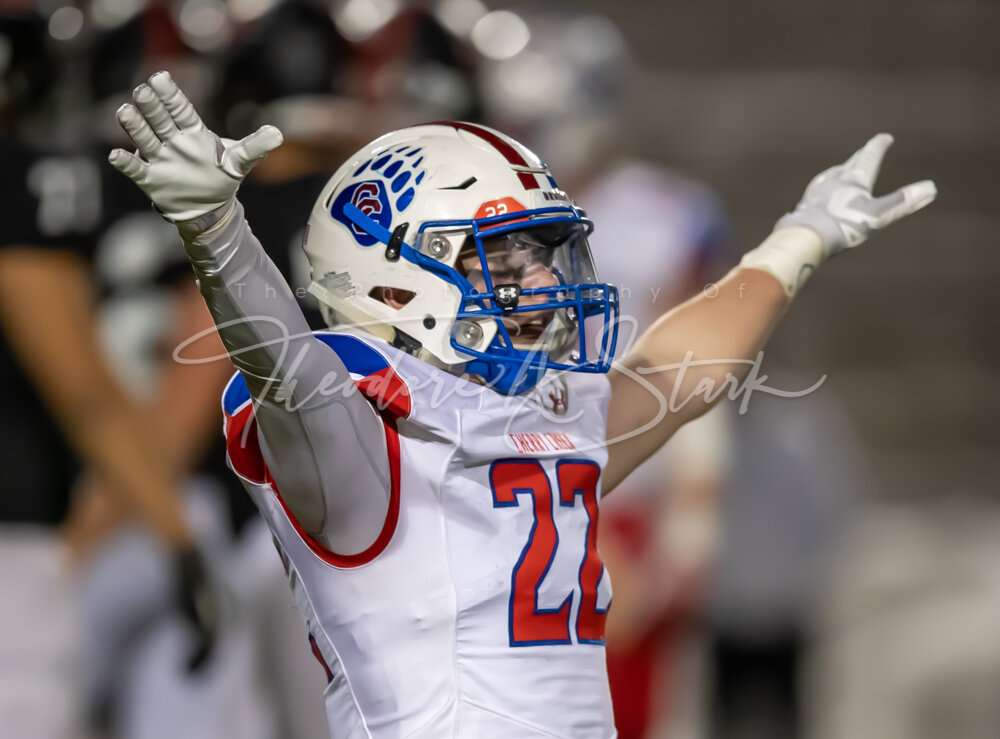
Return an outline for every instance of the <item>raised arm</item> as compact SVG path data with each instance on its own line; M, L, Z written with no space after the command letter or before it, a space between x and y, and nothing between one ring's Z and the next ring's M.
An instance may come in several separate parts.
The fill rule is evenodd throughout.
M931 203L937 194L932 181L914 183L880 198L871 194L882 160L893 139L889 134L878 134L844 163L830 168L812 180L796 210L779 219L772 234L709 292L701 294L663 315L639 340L613 373L608 425L609 461L603 477L606 494L685 423L701 415L745 377L796 292L826 258L862 243L874 229L883 228Z
M338 553L353 554L366 549L380 533L389 501L388 466L381 423L371 406L357 393L319 393L318 388L349 384L349 372L333 351L313 336L289 288L250 230L235 195L242 180L259 161L282 142L280 131L268 125L238 142L219 138L203 124L193 107L166 72L159 72L134 91L134 103L120 107L117 118L138 148L135 154L120 149L112 150L109 162L143 189L163 216L177 226L200 284L200 288L231 359L242 374L254 400L261 451L284 498L303 528ZM329 463L333 449L339 458L357 460L349 468L333 470Z

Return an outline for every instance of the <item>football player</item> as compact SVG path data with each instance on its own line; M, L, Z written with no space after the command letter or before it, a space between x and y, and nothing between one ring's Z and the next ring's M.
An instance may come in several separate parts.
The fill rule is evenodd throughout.
M281 143L281 132L269 125L238 141L220 139L206 127L165 71L139 86L117 115L137 151L113 150L109 161L144 190L164 217L176 224L224 343L239 371L223 394L229 461L272 528L316 653L327 667L326 706L335 736L611 737L615 733L605 671L603 628L612 593L596 547L598 499L748 371L791 298L822 262L935 199L935 185L922 181L876 199L871 189L891 136L879 134L848 160L813 179L798 207L708 295L699 295L659 318L611 371L617 336L617 291L596 279L586 239L591 226L534 153L493 129L460 122L426 124L387 134L357 152L335 173L315 203L304 244L321 310L337 331L311 334L293 296L247 226L235 191L253 166Z

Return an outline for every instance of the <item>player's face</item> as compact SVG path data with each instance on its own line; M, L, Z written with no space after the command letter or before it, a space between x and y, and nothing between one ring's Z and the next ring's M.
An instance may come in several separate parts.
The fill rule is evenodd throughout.
M516 284L523 290L556 286L561 283L552 268L553 249L524 232L516 232L482 240L483 248L493 285ZM555 311L550 309L535 311L514 313L501 319L515 343L532 342L540 337L552 319ZM472 285L476 292L485 292L487 287L479 255L474 246L463 250L459 257L458 267ZM517 305L521 307L541 304L550 300L546 296L522 294Z

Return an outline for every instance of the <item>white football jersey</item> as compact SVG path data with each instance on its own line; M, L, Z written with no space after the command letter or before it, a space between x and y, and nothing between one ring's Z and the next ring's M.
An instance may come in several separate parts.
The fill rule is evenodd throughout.
M347 557L331 552L303 531L283 502L261 456L249 393L239 373L230 381L223 399L230 466L241 478L273 531L316 655L327 668L326 704L333 737L458 737L474 739L548 737L615 737L605 663L604 624L611 599L610 581L597 552L597 523L609 387L606 375L551 372L525 396L505 396L449 374L373 338L328 331L316 335L333 348L384 422L387 453L392 477L390 506L382 532L369 550ZM334 470L354 464L330 448L328 462Z

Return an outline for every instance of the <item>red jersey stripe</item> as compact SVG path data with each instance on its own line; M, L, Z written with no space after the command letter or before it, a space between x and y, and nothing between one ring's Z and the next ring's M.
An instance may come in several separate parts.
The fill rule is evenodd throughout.
M372 374L355 382L361 391L375 407L382 419L387 447L390 476L390 500L383 526L376 540L364 551L351 555L339 554L328 549L304 530L287 505L263 458L258 441L256 423L251 403L246 403L236 415L226 417L226 432L227 452L231 465L238 475L254 483L269 485L294 529L317 557L332 566L343 568L357 567L373 560L388 546L396 529L400 511L400 445L396 426L397 412L404 417L410 410L408 393L403 382L389 370Z

